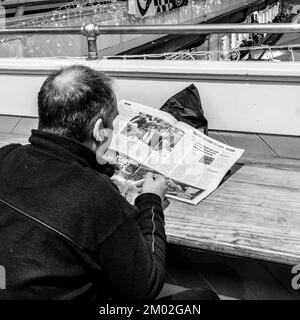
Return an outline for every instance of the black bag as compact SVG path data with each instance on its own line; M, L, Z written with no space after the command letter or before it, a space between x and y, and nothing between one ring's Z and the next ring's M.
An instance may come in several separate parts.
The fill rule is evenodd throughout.
M178 120L186 123L197 129L203 129L205 134L207 135L208 122L204 116L204 112L202 106L200 96L198 91L194 84L192 84L186 88L167 100L161 108L161 110L169 113L173 116Z

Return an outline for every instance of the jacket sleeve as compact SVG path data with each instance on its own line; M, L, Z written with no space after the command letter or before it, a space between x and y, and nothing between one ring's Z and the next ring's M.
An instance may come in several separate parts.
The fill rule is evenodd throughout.
M111 235L107 237L101 245L99 252L99 257L101 265L105 273L108 277L108 281L111 291L110 293L113 299L126 300L150 300L155 299L160 292L164 283L165 273L165 251L166 241L164 225L164 217L160 197L154 194L149 193L138 196L135 202L136 210L135 208Z

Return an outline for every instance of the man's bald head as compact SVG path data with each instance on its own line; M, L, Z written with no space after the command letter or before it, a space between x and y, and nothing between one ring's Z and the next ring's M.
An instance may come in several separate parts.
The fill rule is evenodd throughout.
M46 79L40 90L38 97L39 121L39 129L66 136L77 140L81 142L91 138L94 125L98 118L102 118L104 124L116 108L116 99L111 84L111 79L104 74L82 65L74 65L54 72Z
M55 77L53 81L53 85L63 89L68 88L75 87L78 80L79 80L83 70L76 68L65 68L67 69L62 69L60 73Z

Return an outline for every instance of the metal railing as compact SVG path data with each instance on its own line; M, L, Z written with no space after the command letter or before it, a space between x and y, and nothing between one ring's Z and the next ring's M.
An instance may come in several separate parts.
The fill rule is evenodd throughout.
M22 28L0 29L0 35L4 35L47 34L63 35L70 34L76 34L86 36L88 43L88 59L98 59L97 40L98 36L106 34L189 34L228 34L263 33L274 34L291 33L300 33L300 24L207 24L191 25L187 24L181 25L144 25L134 26L130 25L110 26L97 25L93 23L89 23L82 26L68 27L50 27L28 28Z
M265 61L279 61L274 55L278 49L283 53L288 53L289 60L283 60L288 61L295 62L297 58L296 53L300 51L300 45L295 44L291 45L283 45L273 46L257 45L249 47L240 47L231 49L223 50L195 50L191 51L187 50L181 50L173 52L154 53L138 54L132 54L128 55L124 54L116 55L106 55L102 56L102 59L117 60L149 60L147 59L154 60L198 60L221 61L219 60L228 61L241 61L241 53L247 54L251 56L259 53L259 56L263 56ZM298 50L295 52L294 49ZM253 61L257 59L253 59Z
M43 4L44 5L56 3L58 4L63 3L69 2L66 0L24 0L22 1L7 1L0 4L2 5L6 8L14 8L20 6L27 6L38 5Z

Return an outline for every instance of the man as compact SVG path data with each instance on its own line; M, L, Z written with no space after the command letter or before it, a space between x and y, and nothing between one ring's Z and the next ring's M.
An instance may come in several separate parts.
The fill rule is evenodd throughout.
M158 295L164 283L165 263L165 235L161 199L167 190L167 183L161 176L154 179L151 173L147 176L140 195L135 202L136 207L131 206L120 194L109 178L113 172L112 167L105 164L100 165L96 160L95 152L99 161L104 151L101 146L105 140L105 128L113 129L113 121L117 113L116 101L109 78L98 72L82 66L74 66L54 72L43 84L38 97L39 119L39 130L33 130L28 145L10 145L0 149L0 226L0 261L7 271L7 290L1 291L0 297L4 299L72 299L77 298L94 299L106 299L110 297L122 299L153 299Z
M0 262L6 270L6 290L0 290L0 299L98 299L147 300L156 298L164 284L165 268L165 240L164 219L161 203L167 189L167 181L161 176L147 175L141 189L141 194L135 199L135 207L129 204L109 178L114 172L113 168L102 159L108 145L109 132L113 130L113 121L118 113L116 99L109 78L101 73L84 66L75 65L55 72L48 77L41 88L38 96L39 130L33 130L27 146L13 144L0 149Z

